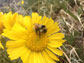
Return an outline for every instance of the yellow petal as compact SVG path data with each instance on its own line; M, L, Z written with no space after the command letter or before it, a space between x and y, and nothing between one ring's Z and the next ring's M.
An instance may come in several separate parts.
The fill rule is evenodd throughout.
M3 21L3 23L6 29L11 29L15 22L16 22L16 18L18 14L16 13L12 14L12 12L8 12L10 13L4 14Z
M48 36L52 34L60 31L60 29L57 22L55 22L51 19L50 18L50 23L48 24L46 24L47 30L47 34ZM52 24L52 22L53 22L53 23Z
M38 24L41 22L42 16L39 16L38 13L33 12L32 15L32 23L35 24L37 23Z
M4 13L0 12L0 34L2 34L4 28L3 21L3 14Z
M34 59L33 52L31 52L30 56L29 54L29 58L27 62L28 63L34 63Z
M30 16L25 16L24 19L23 24L26 28L33 27L30 25L32 25Z
M47 52L51 58L57 61L59 61L59 60L54 53L53 53L47 49L46 50Z
M54 24L54 20L51 18L47 18L48 20L49 21L45 23L47 24L45 24L47 28L52 28L50 27ZM44 19L44 21L45 21L45 20Z
M62 33L56 33L50 36L49 37L48 39L60 39L64 38L64 34Z
M41 52L39 53L40 63L46 63L46 61Z
M21 47L15 48L11 48L7 49L7 53L9 54L9 58L12 60L16 59L20 57L22 57L20 56L24 54L24 52L25 50L26 52L26 47L24 46ZM23 51L23 50L24 50L24 51Z
M57 40L52 40L48 41L51 43L48 43L48 46L57 48L61 46L62 46L62 44L66 41L61 39L55 39Z
M10 11L8 14L4 14L3 25L4 23L5 28L10 29L10 25L9 24L11 20L12 13Z
M53 48L48 46L48 49L52 51L54 53L60 56L64 55L62 54L64 53L60 50Z
M37 55L37 52L33 52L34 59L34 63L40 63L39 52Z
M45 16L44 16L41 21L41 24L48 26L49 25L53 23L53 22L48 19L50 18L48 18Z
M5 30L4 29L4 33L2 35L7 37L13 40L24 40L28 38L28 35L26 34L28 34L25 28L21 27L19 24L15 24L13 28L11 28L13 29L9 31Z
M43 57L44 56L46 63L56 63L44 50L42 53Z
M25 53L21 56L21 60L24 62L22 63L28 63L29 57L29 56L31 53L31 51L27 49L23 52Z
M34 59L34 63L46 63L41 53L42 52L35 52L33 53Z
M16 41L13 41L9 40L8 42L7 40L6 47L9 48L16 48L22 46L26 45L25 44L25 41L20 40Z

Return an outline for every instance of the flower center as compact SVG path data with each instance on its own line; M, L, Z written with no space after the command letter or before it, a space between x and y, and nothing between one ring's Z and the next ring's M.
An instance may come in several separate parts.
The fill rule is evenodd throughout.
M29 34L29 39L27 40L26 45L30 50L37 52L39 52L46 48L48 41L46 34L44 33L47 33L39 30L43 30L41 29L45 30L45 26L41 26L44 28L38 27L36 24L35 26L35 32L34 30L30 36Z

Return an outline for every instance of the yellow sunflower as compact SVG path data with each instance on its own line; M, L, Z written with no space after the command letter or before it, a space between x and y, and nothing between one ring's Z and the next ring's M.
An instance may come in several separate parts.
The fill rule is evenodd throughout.
M3 29L8 30L9 30L13 27L14 23L18 20L15 20L19 17L23 18L22 17L22 15L17 14L19 13L14 13L14 14L11 12L2 14L4 13L0 12L0 35L3 31Z
M17 21L18 22L21 23L23 16L17 13L16 13L8 12L10 13L5 13L3 17L3 24L5 31L4 29L4 33L6 30L6 33L10 31L8 30L12 30L11 29L14 25ZM18 18L19 18L19 19L18 20Z
M16 21L17 18L23 15L18 15L18 13L14 13L14 14L12 12L6 13L5 14L3 12L0 12L0 40L1 40L1 36L3 32L3 29L4 31L6 30L7 31L7 30L10 30ZM0 47L2 47L1 42L0 42ZM5 29L5 30L4 29Z
M58 57L57 58L57 54L59 56L62 56L63 54L63 52L61 50L57 49L58 47L62 46L62 45L65 41L64 39L63 41L64 35L64 34L59 32L60 30L60 29L57 22L54 22L51 18L47 18L45 15L44 17L40 16L36 13L32 13L32 15L30 16L26 16L22 18L17 18L20 22L21 23L17 22L15 23L11 30L7 31L9 32L7 34L5 30L3 34L6 38L7 37L11 40L7 41L6 45L7 49L7 53L8 53L11 60L12 60L16 59L20 57L22 59L23 63L57 63L54 61L59 61ZM16 20L14 19L13 19L14 21ZM20 21L21 20L23 21Z

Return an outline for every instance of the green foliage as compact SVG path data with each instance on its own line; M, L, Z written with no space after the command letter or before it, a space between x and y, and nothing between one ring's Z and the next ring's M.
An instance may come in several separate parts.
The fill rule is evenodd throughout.
M75 39L73 35L72 36L72 32L70 35L65 35L65 39L66 39L68 43L72 45L74 43Z

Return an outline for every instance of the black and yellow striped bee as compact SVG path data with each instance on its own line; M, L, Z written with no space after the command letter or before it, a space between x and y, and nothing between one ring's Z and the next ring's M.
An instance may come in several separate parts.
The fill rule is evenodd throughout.
M39 24L35 24L35 28L36 34L40 35L39 36L47 32L46 26L44 25Z

